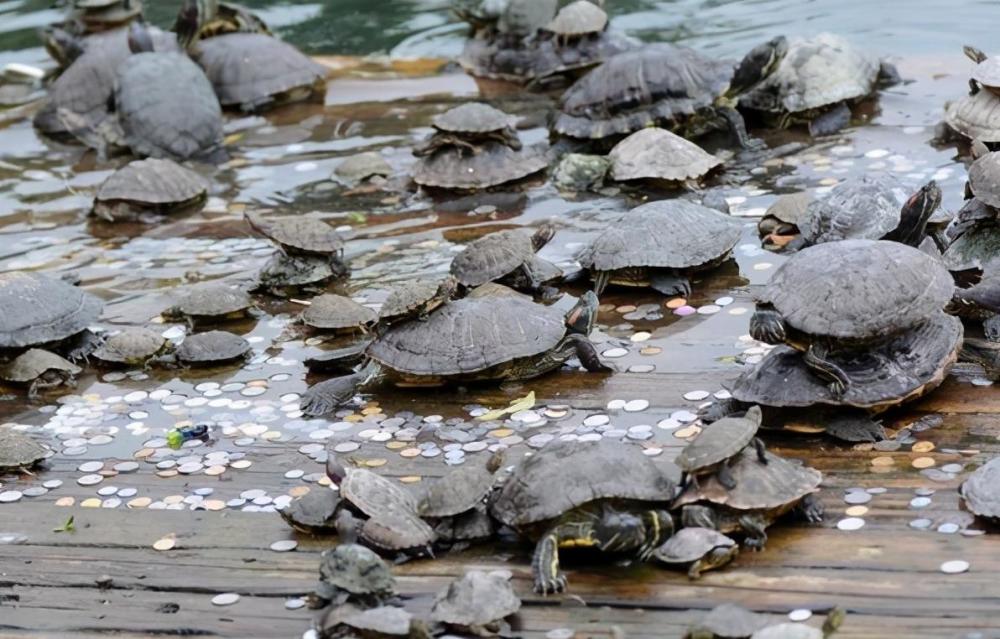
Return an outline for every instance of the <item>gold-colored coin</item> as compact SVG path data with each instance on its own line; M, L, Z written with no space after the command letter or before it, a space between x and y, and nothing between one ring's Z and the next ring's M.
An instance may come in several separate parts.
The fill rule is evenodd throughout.
M487 434L492 437L499 439L512 435L514 431L508 428L500 428L488 432Z
M214 465L205 469L204 474L210 476L218 476L223 474L226 470L225 466L218 465Z
M118 475L118 471L111 469L102 469L97 473L106 478L114 477Z
M143 459L147 458L151 456L155 453L155 449L149 448L144 448L137 451L133 456L138 459Z
M935 443L928 441L919 441L912 446L911 451L918 453L926 453L931 451L935 449Z
M55 506L62 507L70 507L75 505L75 498L71 497L62 497L55 502Z
M158 551L168 551L172 549L176 546L176 539L172 537L164 537L154 542L152 547Z
M226 502L222 500L206 500L202 502L202 506L206 509L210 511L220 511L226 509Z
M676 309L681 307L687 304L687 300L684 298L674 298L665 302L665 306L670 309Z
M304 496L310 492L310 487L306 486L295 486L288 491L289 495L296 498Z
M231 463L230 466L235 469L244 469L249 468L252 464L251 460L241 459Z
M246 385L249 387L259 387L268 388L268 380L257 380L252 380L247 382Z
M158 471L157 470L156 475L161 478L170 478L178 476L178 471L173 469L164 470Z
M888 456L880 456L872 459L870 463L874 466L886 467L894 465L895 461L892 457Z
M681 439L685 439L691 437L700 433L702 429L697 426L693 425L674 431L674 436Z
M918 457L912 461L912 467L919 469L923 469L930 468L936 465L936 461L930 457Z
M166 497L162 500L165 504L170 505L182 503L184 499L184 495L171 495Z
M131 500L126 504L128 508L146 508L152 503L152 499L148 497L139 497Z
M344 416L343 420L352 423L357 423L363 421L363 416L355 414Z
M401 483L408 484L418 483L422 481L422 476L406 476L398 478Z
M328 476L324 476L319 479L316 483L321 486L328 487L332 485L332 481Z
M660 354L662 352L662 348L657 346L645 346L639 350L641 355L648 356Z
M406 448L410 445L406 442L398 441L393 440L386 443L385 447L390 450L401 450Z
M102 504L102 500L97 498L88 498L90 499L83 500L80 504L81 507L86 508L100 508Z
M868 513L869 509L867 506L860 505L856 505L850 507L845 510L845 515L852 517L861 517Z
M399 452L402 457L407 458L413 458L421 455L421 450L417 448L407 448Z
M372 459L368 459L363 462L366 467L373 468L377 468L386 465L388 460L384 458L374 458Z
M622 314L634 312L638 308L634 305L622 305L615 308L616 312Z
M361 412L362 415L371 415L378 414L382 412L379 407L372 407L371 406L364 408Z

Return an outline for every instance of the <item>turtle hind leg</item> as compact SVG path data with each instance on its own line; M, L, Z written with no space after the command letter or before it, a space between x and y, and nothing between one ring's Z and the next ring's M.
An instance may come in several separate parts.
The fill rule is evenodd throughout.
M836 398L842 397L851 386L851 380L843 370L829 359L828 348L813 343L804 354L803 361L813 373L828 383L830 391Z
M734 107L721 107L717 110L719 115L725 123L733 137L741 148L746 150L755 151L760 150L766 146L762 139L753 138L747 133L746 124L741 114Z
M757 456L759 462L764 465L768 464L766 446L763 440L759 437L754 437L751 443L754 446Z
M592 342L584 336L575 334L567 336L573 346L576 355L586 370L590 372L612 372L613 369L601 361L596 348Z
M567 580L560 568L558 551L562 532L560 528L556 527L549 531L540 539L535 548L532 561L532 568L534 580L534 592L544 595L561 593L566 589Z
M728 490L736 489L737 483L731 471L730 464L731 460L726 460L720 467L716 474L716 478L722 486Z
M691 286L688 278L673 270L666 269L653 271L650 276L650 287L659 292L668 296L679 295L688 298L691 294Z
M766 531L767 521L759 515L753 514L749 514L739 517L739 525L745 536L743 543L748 548L755 551L763 550L768 538Z
M852 114L850 109L847 104L842 102L837 106L810 121L808 125L808 130L811 137L820 137L832 135L838 132L850 124Z
M983 321L983 328L986 339L991 342L1000 342L1000 314L995 314Z
M824 515L824 508L822 504L814 495L810 494L803 498L796 506L794 511L801 519L810 523L819 523L823 521Z

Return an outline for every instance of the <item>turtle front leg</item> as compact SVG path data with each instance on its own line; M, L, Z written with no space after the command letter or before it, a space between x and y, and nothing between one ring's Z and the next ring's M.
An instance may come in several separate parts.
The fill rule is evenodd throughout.
M534 581L534 591L541 595L556 594L565 591L567 584L567 580L560 568L558 550L561 539L568 531L562 527L558 526L549 531L540 539L535 548L532 561L532 566Z
M593 274L594 289L594 293L599 296L603 293L610 281L611 275L609 271L598 271Z
M573 345L576 355L585 369L589 372L613 372L613 369L601 361L596 348L592 342L585 336L576 334L570 334L565 338Z
M659 292L668 296L679 295L685 297L691 296L691 287L690 282L687 277L676 271L666 269L654 271L650 277L650 287Z
M758 306L750 321L749 331L751 336L758 341L776 345L784 343L787 339L787 334L783 317L773 308Z
M745 122L742 116L735 108L728 106L718 107L718 113L725 122L733 137L741 148L752 151L759 151L767 145L761 140L750 136L747 131Z
M762 516L755 514L745 514L739 518L738 522L740 528L745 535L743 543L747 548L756 551L764 550L768 537L766 532L767 522Z
M758 460L760 463L765 465L769 463L766 454L766 445L760 437L756 437L752 440L752 444L756 451Z
M851 380L841 368L830 360L827 347L814 343L812 343L804 355L803 361L812 372L822 379L828 382L829 390L835 397L839 398L843 396L851 386Z
M732 459L728 459L722 463L717 472L716 477L720 484L728 490L732 490L736 487L737 483L731 471L731 467Z
M819 523L823 521L825 512L822 503L813 495L811 494L804 497L795 507L795 513L805 521L812 523Z

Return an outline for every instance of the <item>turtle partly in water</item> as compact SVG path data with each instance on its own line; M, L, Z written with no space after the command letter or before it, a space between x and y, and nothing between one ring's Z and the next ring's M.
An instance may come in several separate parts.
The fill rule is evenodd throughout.
M60 279L55 279L40 273L15 271L0 274L0 349L18 349L63 341L79 334L97 321L103 309L103 302L98 298Z
M800 226L804 225L807 218L806 212L814 197L808 192L800 192L780 195L768 208L758 224L758 233L766 246L782 247L788 244L800 233Z
M698 579L704 572L722 567L732 562L739 552L739 547L734 540L713 529L698 527L687 527L677 531L653 553L653 558L663 564L673 567L686 568L690 579Z
M997 490L997 482L1000 477L1000 458L994 458L971 473L962 484L960 492L965 504L966 509L978 517L995 521L1000 520L1000 495Z
M607 439L595 442L556 441L535 452L517 465L491 502L490 511L497 520L533 540L537 540L532 561L535 591L542 594L561 593L566 587L566 578L560 569L559 549L572 547L589 548L606 552L633 553L645 561L673 534L673 520L666 507L673 495L680 476L680 470L670 462L654 461L642 454L638 447Z
M52 352L36 348L32 348L26 351L4 366L0 367L0 380L13 384L28 386L28 398L36 399L41 391L62 386L75 386L75 376L82 371L80 367Z
M182 211L194 211L202 205L207 197L208 183L197 173L171 160L150 158L131 162L113 173L100 187L95 197L92 214L108 222L129 221Z
M611 161L610 175L615 181L649 180L670 186L679 186L692 189L697 188L700 180L721 165L721 161L694 144L667 130L653 127L647 127L630 135L613 147L608 156Z
M453 581L436 595L430 618L435 622L444 624L461 632L476 636L488 637L497 634L502 628L505 618L517 613L521 607L521 599L515 594L510 582L510 575L498 571L488 572L473 570L467 572L460 578Z
M324 294L310 300L309 306L300 314L300 321L307 326L318 330L338 333L367 332L375 323L378 319L378 314L371 309L356 302L350 298L333 294Z
M674 131L686 138L692 138L716 129L729 129L741 147L753 147L742 117L735 108L739 96L752 90L777 70L788 49L787 40L782 36L753 48L735 68L731 62L712 59L693 50L664 43L650 45L614 56L571 86L562 97L561 108L553 127L556 133L574 138L601 139L629 134L647 126L654 125Z
M139 327L130 327L106 338L94 352L93 357L105 365L116 366L145 366L162 356L169 354L173 348L173 344L160 333L151 329Z
M301 254L291 254L279 251L263 266L257 275L257 288L279 297L293 297L304 294L322 293L330 283L345 277L350 273L349 268L336 256Z
M317 218L310 216L267 217L253 212L247 212L244 217L252 229L277 244L286 255L322 256L328 258L334 270L347 270L343 261L344 239L334 228Z
M491 141L497 142L516 151L521 149L522 145L517 132L513 127L513 118L506 113L484 103L470 102L453 108L444 113L436 115L431 122L435 131L428 139L414 147L413 154L419 157L429 156L443 147L454 146L465 150L469 153L476 153L479 146Z
M251 350L251 346L246 340L239 336L229 332L216 330L187 336L175 352L176 359L182 364L190 366L211 366L225 364L246 358Z
M472 241L452 259L450 271L459 284L467 288L474 288L493 281L505 284L516 290L536 291L545 283L562 275L561 269L535 255L554 237L555 229L548 225L543 225L530 235L526 230L516 229L493 232Z
M0 472L11 472L29 469L50 456L49 449L36 442L33 438L8 426L0 426Z

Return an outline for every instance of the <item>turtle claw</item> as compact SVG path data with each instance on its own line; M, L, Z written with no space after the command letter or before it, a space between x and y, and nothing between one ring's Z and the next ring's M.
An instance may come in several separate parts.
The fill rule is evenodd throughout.
M560 572L553 576L537 576L535 580L534 589L536 593L544 596L552 594L558 594L564 592L567 586L567 580L564 574Z

